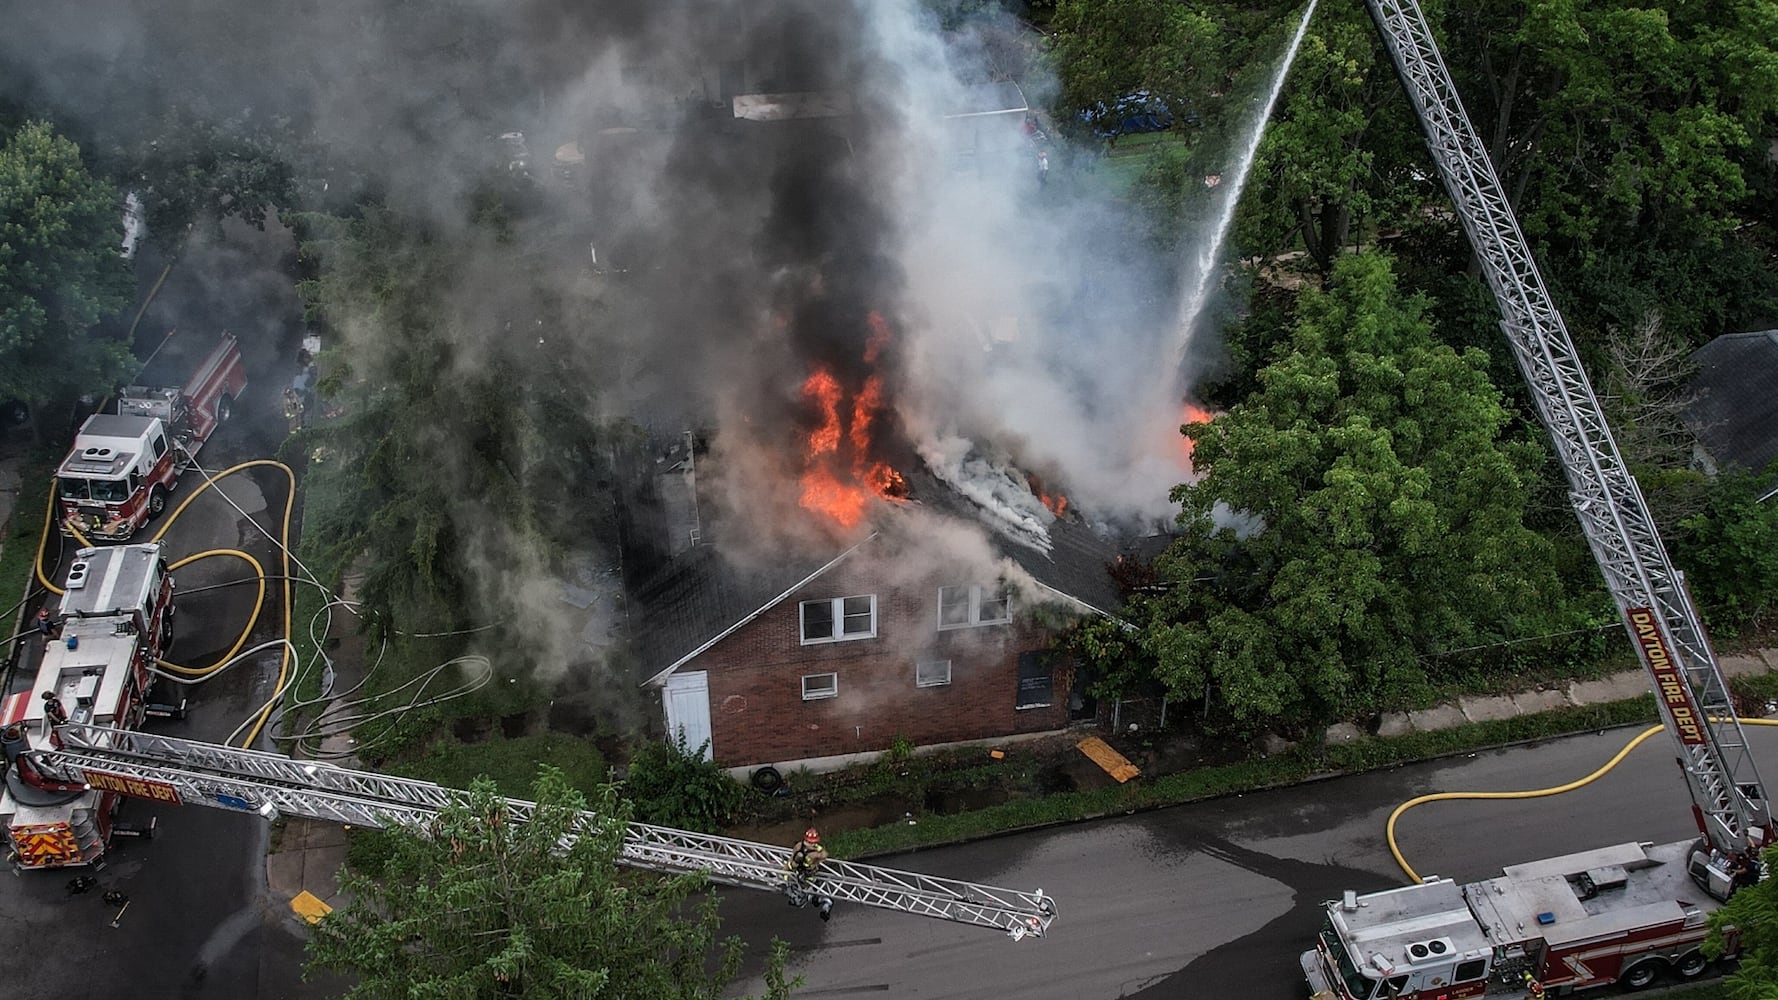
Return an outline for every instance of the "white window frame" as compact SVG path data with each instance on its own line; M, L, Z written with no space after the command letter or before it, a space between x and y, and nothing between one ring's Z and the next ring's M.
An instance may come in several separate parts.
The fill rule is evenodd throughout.
M1013 606L1011 588L998 584L988 587L977 584L940 587L938 593L938 630L943 631L1011 623ZM968 609L967 620L959 622L946 622L945 617L946 604L945 597L947 591L963 590L967 588L967 601ZM1005 616L997 618L982 618L982 600L984 593L991 595L996 592L1000 593L1005 605Z
M916 688L927 688L945 686L952 684L952 662L949 658L941 660L923 660L916 663L915 678ZM943 680L921 679L922 668L934 668L939 666L943 667Z
M798 620L799 638L802 645L819 644L875 638L877 633L877 604L876 595L870 594L799 602L798 608ZM830 620L834 627L834 634L827 637L810 638L806 632L808 608L824 604L829 607ZM861 599L869 601L869 627L867 632L845 633L846 622L845 603Z
M832 672L802 675L802 700L807 701L830 699L837 697L838 689L837 672ZM829 683L824 687L818 687L811 691L810 680L829 679Z

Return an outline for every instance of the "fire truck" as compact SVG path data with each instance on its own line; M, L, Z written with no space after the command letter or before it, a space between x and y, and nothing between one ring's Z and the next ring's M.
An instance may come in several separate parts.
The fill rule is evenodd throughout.
M124 541L162 509L185 469L217 427L228 418L233 404L247 384L236 337L225 332L182 387L130 385L118 392L114 412L95 414L86 420L56 474L63 532L76 528L90 540Z
M7 773L28 769L41 783L110 790L168 805L197 805L273 818L288 815L374 828L405 827L426 830L439 811L463 795L459 791L423 781L346 768L322 761L299 760L278 754L200 742L71 720L55 728L56 737L16 756ZM1040 890L1024 891L833 859L823 861L814 875L792 881L786 873L790 851L783 847L634 822L627 825L617 861L628 867L675 874L700 873L713 882L789 895L793 902L816 901L824 913L834 902L847 902L1004 932L1012 940L1044 936L1057 914L1054 900ZM588 811L579 817L561 846L601 828L601 817ZM536 804L507 798L504 817L515 824L530 821Z
M1567 476L1574 508L1642 663L1651 677L1664 727L1673 740L1701 836L1674 844L1628 843L1505 868L1499 877L1463 884L1443 879L1328 902L1317 944L1299 962L1316 1000L1460 1000L1472 997L1537 997L1603 986L1647 987L1666 975L1688 980L1710 965L1701 950L1710 914L1737 888L1765 877L1757 852L1773 843L1774 823L1723 676L1684 580L1671 564L1641 493L1611 435L1605 417L1483 146L1465 112L1417 0L1365 0L1427 138L1428 146L1502 314L1501 325Z
M121 830L113 821L119 793L90 783L57 781L30 767L31 752L59 745L53 727L63 721L134 729L147 714L171 715L183 710L149 705L150 667L166 650L173 636L173 583L158 543L82 549L71 566L60 605L60 631L49 636L35 683L0 702L0 747L6 762L4 790L0 792L0 817L18 867L30 869L90 865L102 858L113 835L140 831Z

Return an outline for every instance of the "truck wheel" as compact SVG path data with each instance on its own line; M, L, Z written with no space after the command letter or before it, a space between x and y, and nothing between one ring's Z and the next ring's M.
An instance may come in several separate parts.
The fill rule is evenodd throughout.
M1694 951L1682 957L1674 967L1676 974L1682 978L1689 979L1699 976L1709 967L1709 959L1700 951Z
M1636 964L1624 973L1619 981L1626 991L1643 989L1654 983L1659 977L1662 970L1663 963L1657 959L1650 959Z
M165 510L167 498L164 488L157 485L151 489L148 501L148 510L151 517L157 517Z
M219 397L216 409L216 419L218 423L226 422L229 418L232 412L232 400L226 393Z

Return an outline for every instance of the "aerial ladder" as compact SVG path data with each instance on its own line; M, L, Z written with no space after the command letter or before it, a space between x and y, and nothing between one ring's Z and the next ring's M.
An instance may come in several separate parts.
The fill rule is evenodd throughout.
M1742 727L1736 719L1728 689L1689 592L1668 558L1645 500L1618 449L1571 338L1542 279L1495 170L1462 105L1417 0L1365 0L1423 129L1428 146L1501 312L1501 325L1567 476L1573 507L1625 624L1654 685L1664 727L1676 742L1698 825L1709 850L1710 892L1724 899L1733 888L1729 873L1738 861L1754 862L1758 849L1773 843L1772 819Z
M60 746L31 751L31 767L51 781L77 783L171 804L195 804L277 818L281 814L376 828L401 827L426 830L436 813L465 794L436 784L263 752L133 731L69 723L56 728ZM799 891L818 899L847 902L999 930L1016 940L1043 936L1057 912L1053 900L1040 890L1025 892L829 858ZM785 848L642 823L631 822L618 861L628 867L675 874L702 873L715 883L789 893ZM563 850L603 821L587 811L561 843ZM528 821L535 803L505 798L506 815L517 824Z

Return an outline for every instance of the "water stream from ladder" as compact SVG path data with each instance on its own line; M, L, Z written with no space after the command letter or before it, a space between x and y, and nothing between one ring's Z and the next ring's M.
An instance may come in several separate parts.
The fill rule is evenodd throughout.
M1304 37L1317 1L1311 0L1273 78L1262 106L1243 138L1240 155L1232 178L1226 175L1218 185L1221 195L1210 237L1202 246L1187 277L1190 292L1183 300L1171 362L1162 372L1169 384L1164 388L1170 398L1176 395L1179 388L1175 383L1180 377L1195 328L1210 294L1211 279L1216 270L1240 198L1265 129Z

